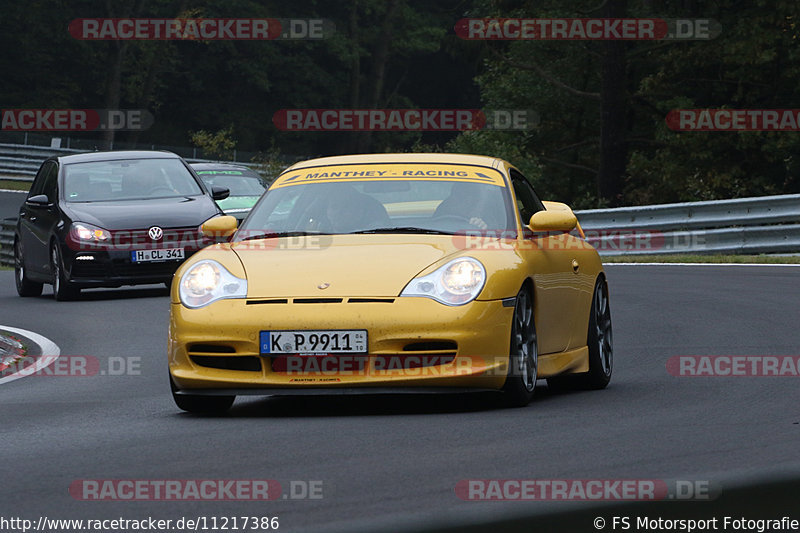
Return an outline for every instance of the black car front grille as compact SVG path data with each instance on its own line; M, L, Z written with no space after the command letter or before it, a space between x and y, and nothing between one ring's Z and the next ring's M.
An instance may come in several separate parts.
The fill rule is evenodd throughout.
M207 244L202 235L197 228L190 227L188 228L163 228L163 237L157 241L153 241L149 236L147 229L135 230L116 230L112 232L112 240L118 246L122 246L128 249L149 249L158 248L181 247L194 249L203 247Z

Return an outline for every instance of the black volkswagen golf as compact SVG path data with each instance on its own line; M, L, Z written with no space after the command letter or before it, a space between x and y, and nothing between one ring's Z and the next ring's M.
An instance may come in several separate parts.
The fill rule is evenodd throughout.
M207 219L223 214L214 201L224 199L230 193L226 188L214 187L210 192L182 158L169 152L147 151L109 151L48 158L38 171L26 200L20 210L15 233L15 275L19 296L38 296L45 283L52 284L55 299L64 300L76 297L82 288L158 283L169 283L179 264L197 250L211 243L202 236L199 228Z

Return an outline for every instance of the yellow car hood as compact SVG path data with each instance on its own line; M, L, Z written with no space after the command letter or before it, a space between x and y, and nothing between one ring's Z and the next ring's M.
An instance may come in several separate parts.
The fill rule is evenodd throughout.
M239 257L246 271L249 298L346 297L397 297L410 280L433 263L459 250L454 237L447 235L417 235L370 234L366 235L331 235L253 240L235 243L230 246Z

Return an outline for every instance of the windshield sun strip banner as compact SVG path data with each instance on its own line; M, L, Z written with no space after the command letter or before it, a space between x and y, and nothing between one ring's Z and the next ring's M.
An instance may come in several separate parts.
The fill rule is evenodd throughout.
M506 186L502 175L498 170L485 167L462 164L456 164L404 163L402 164L357 165L350 164L344 165L333 165L321 167L313 167L286 172L275 181L272 188L311 183L323 183L351 181L372 181L377 179L396 180L451 181L482 183L499 186Z

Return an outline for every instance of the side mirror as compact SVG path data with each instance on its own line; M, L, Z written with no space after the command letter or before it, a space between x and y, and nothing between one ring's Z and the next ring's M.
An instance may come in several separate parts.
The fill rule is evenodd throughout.
M211 188L212 196L214 200L223 200L229 197L230 193L229 188L218 186L212 186Z
M238 222L235 217L226 215L212 218L203 223L201 227L201 231L204 236L211 238L228 238L237 230Z
M43 207L50 205L50 202L48 196L44 194L40 194L31 197L26 200L26 204L27 203L34 206Z
M577 224L577 217L570 211L550 211L547 210L534 213L530 220L529 226L535 232L568 232L574 230Z

